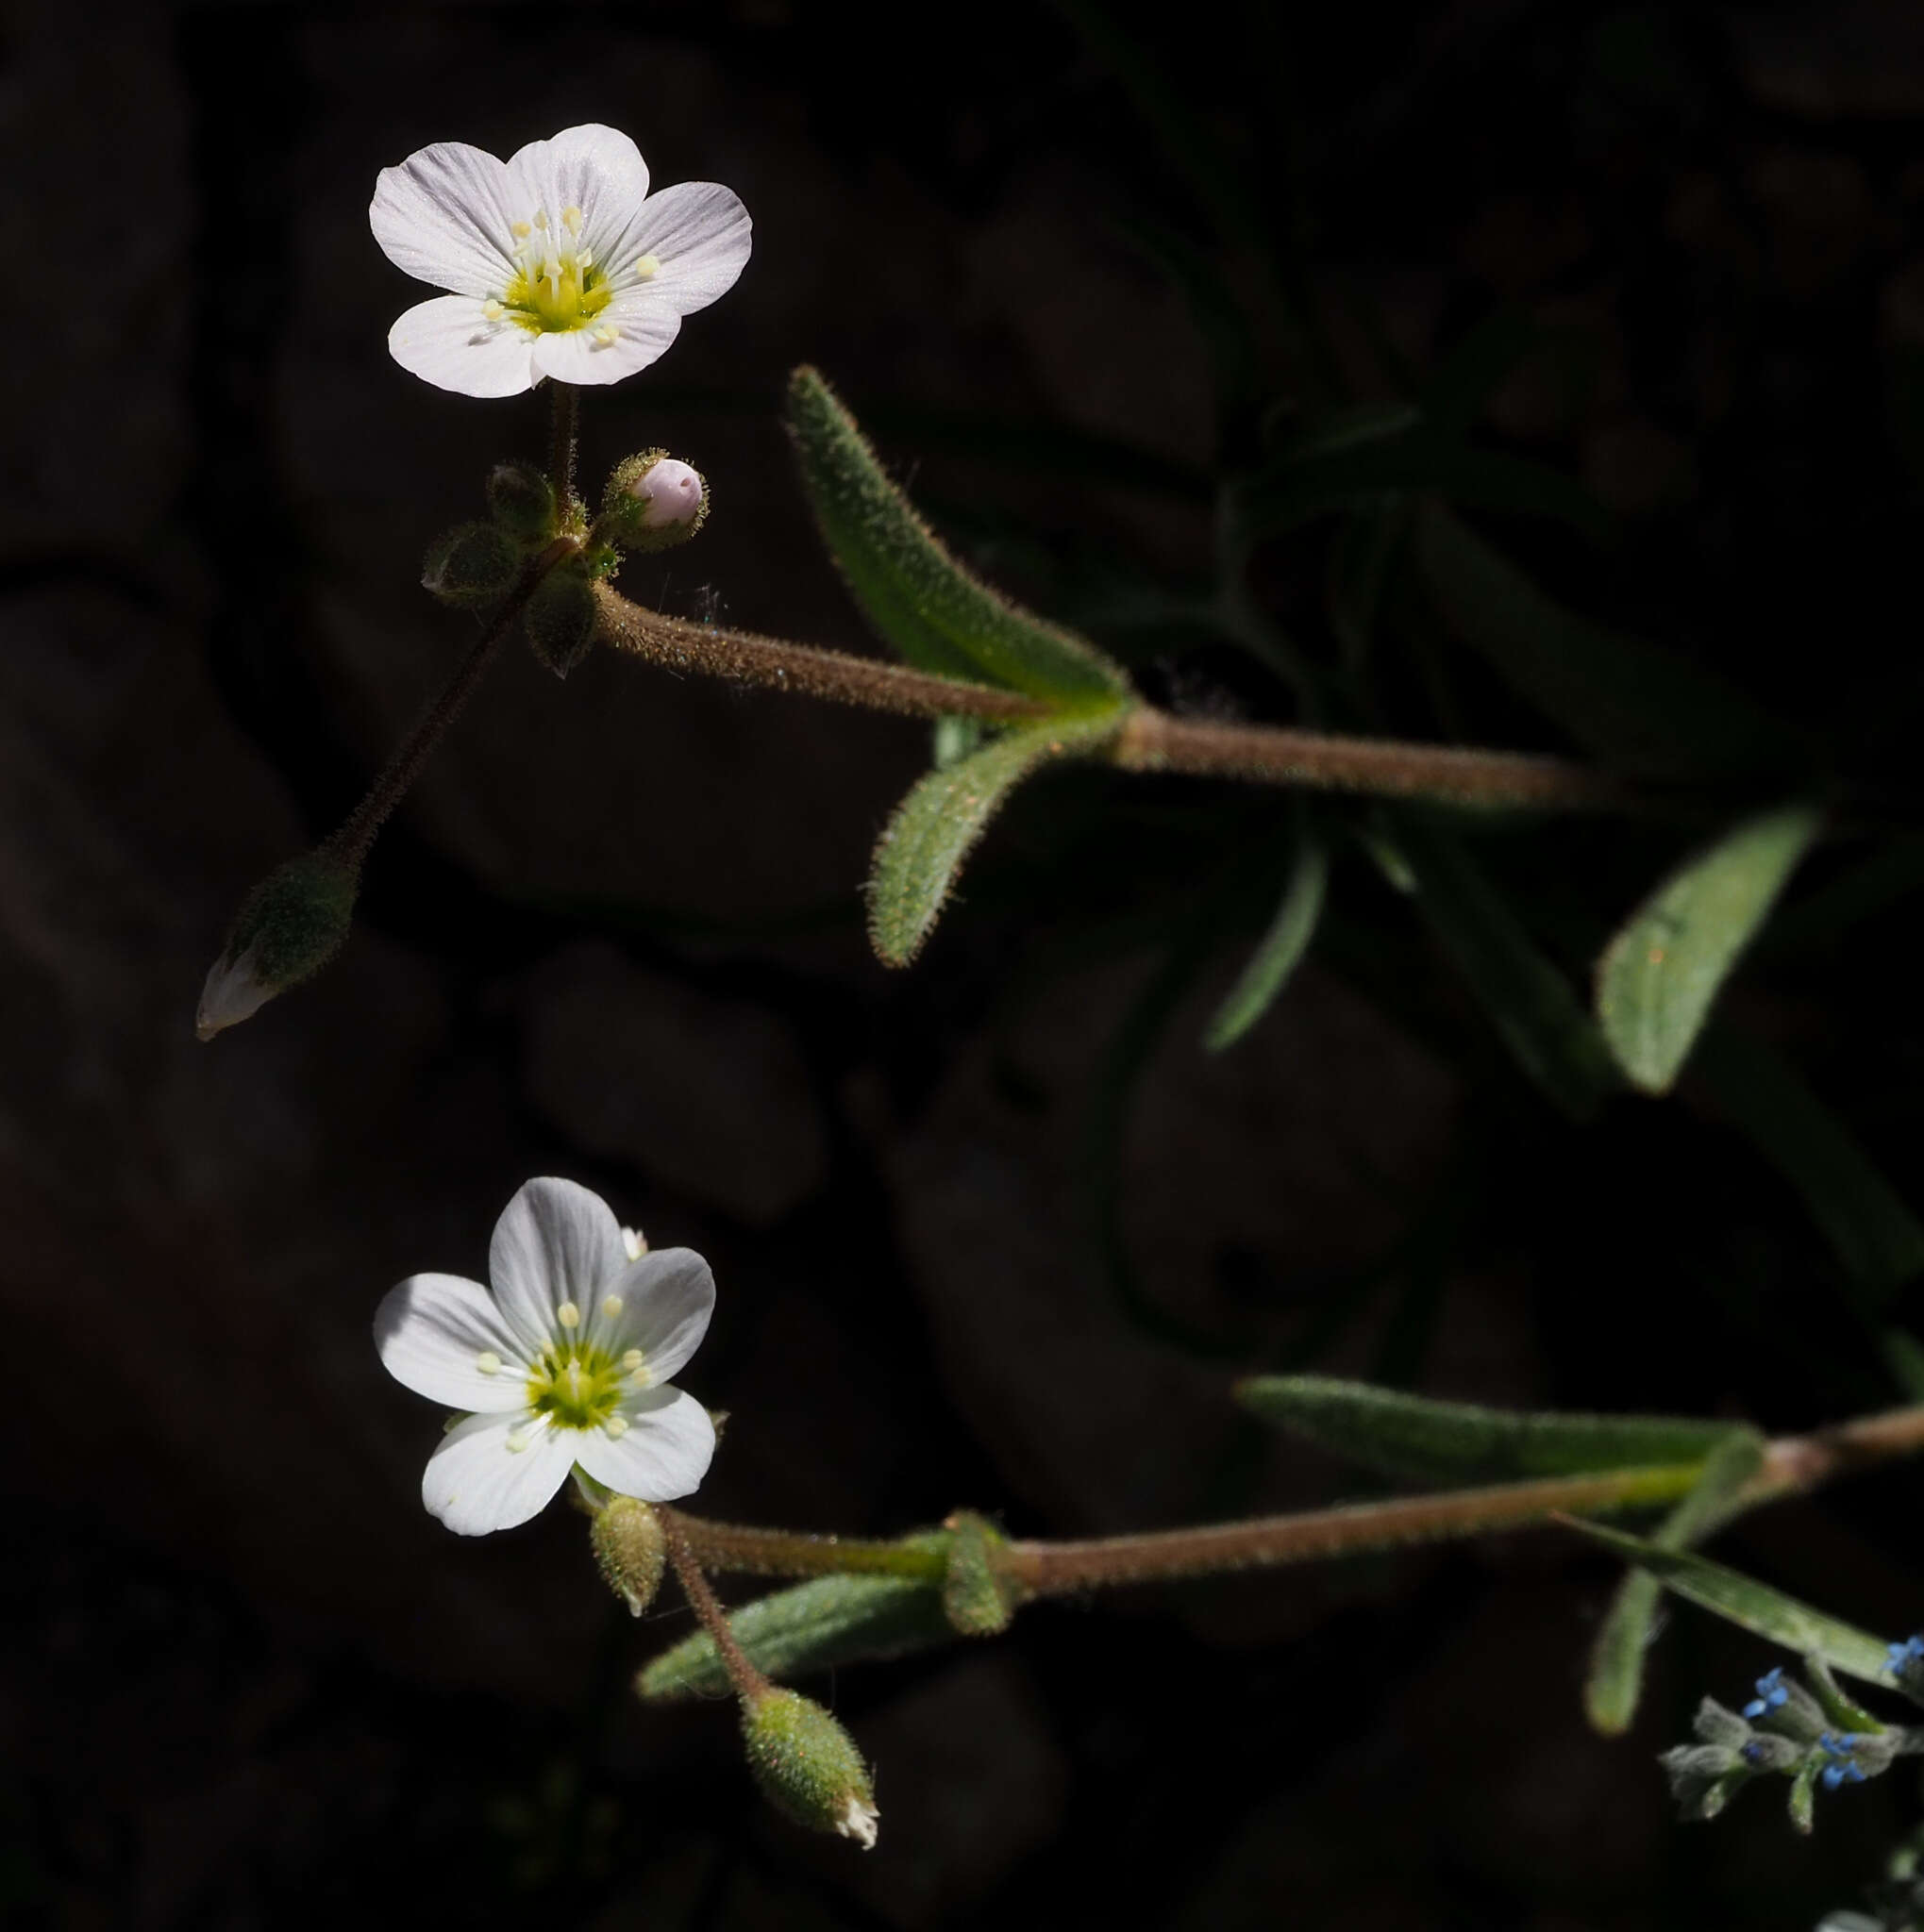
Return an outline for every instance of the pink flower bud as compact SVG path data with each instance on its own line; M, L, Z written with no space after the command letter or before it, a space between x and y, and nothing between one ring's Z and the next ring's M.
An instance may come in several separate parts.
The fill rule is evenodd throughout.
M640 522L644 527L657 528L691 523L701 510L705 487L702 477L691 465L669 457L657 460L626 487L642 508Z

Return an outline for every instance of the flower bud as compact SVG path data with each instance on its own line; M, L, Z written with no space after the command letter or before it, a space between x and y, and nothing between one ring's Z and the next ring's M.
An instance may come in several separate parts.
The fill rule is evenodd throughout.
M505 531L493 523L474 523L457 526L440 537L426 555L422 585L442 601L455 605L486 603L507 591L518 574L522 563L515 544Z
M663 1574L667 1548L659 1517L650 1505L631 1497L616 1496L595 1513L592 1532L593 1546L604 1577L636 1618L644 1613L656 1595Z
M526 633L539 661L564 679L593 645L599 615L589 567L585 559L578 556L569 558L547 572L530 596L525 614Z
M523 548L533 550L552 540L559 526L553 484L543 470L522 461L502 461L491 472L486 488L490 508L496 525Z
M315 852L287 863L257 886L243 904L223 952L207 975L196 1017L196 1033L203 1041L250 1017L272 997L317 972L340 949L349 931L358 885L358 870Z
M703 478L693 467L656 448L626 458L611 474L604 495L601 522L608 535L629 551L661 551L685 541L698 532L708 514L711 494Z
M869 1850L876 1843L878 1819L868 1772L849 1735L825 1708L793 1690L770 1686L744 1709L744 1733L750 1769L768 1801L794 1822L813 1830L839 1833Z

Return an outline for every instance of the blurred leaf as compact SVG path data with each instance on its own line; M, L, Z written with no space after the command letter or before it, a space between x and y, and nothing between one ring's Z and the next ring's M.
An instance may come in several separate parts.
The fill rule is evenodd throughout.
M1319 514L1371 506L1402 494L1423 492L1487 509L1558 518L1598 536L1608 532L1608 518L1580 483L1560 472L1526 458L1475 448L1420 420L1396 433L1347 438L1339 443L1296 442L1276 454L1244 485L1241 507L1242 531L1249 541L1279 535Z
M1218 1008L1205 1036L1205 1044L1213 1053L1223 1050L1244 1036L1280 993L1309 948L1324 903L1329 871L1328 848L1305 826L1299 833L1284 893L1273 920L1233 988Z
M1592 1726L1604 1735L1619 1735L1629 1728L1640 1695L1645 1658L1653 1638L1653 1623L1663 1589L1657 1577L1639 1567L1623 1577L1593 1645L1585 1689L1585 1708ZM1738 1427L1731 1429L1712 1451L1696 1486L1651 1534L1651 1544L1666 1550L1685 1550L1701 1541L1741 1511L1736 1498L1761 1466L1765 1441L1755 1430Z
M1773 955L1834 943L1848 930L1924 890L1924 834L1913 833L1889 841L1775 919L1763 941Z
M993 729L984 720L969 715L949 715L938 719L933 726L931 753L933 765L938 770L945 770L972 755L993 736Z
M1569 1526L1655 1575L1665 1588L1760 1637L1800 1655L1816 1657L1836 1670L1862 1680L1897 1688L1888 1669L1887 1643L1748 1576L1686 1550L1666 1550L1654 1541L1572 1519Z
M1440 505L1430 504L1418 516L1416 554L1437 607L1453 632L1524 697L1580 742L1627 771L1650 776L1684 776L1720 769L1746 768L1785 753L1784 734L1745 696L1707 671L1649 643L1576 616L1548 598L1530 578Z
M1119 728L1124 710L1114 705L1106 714L1063 715L1012 727L978 750L924 776L898 806L877 846L868 890L870 936L876 953L887 965L903 966L913 958L934 926L965 858L1011 791L1040 765L1073 749L1089 749Z
M1783 1058L1762 1040L1719 1024L1706 1029L1693 1062L1695 1072L1739 1128L1795 1188L1858 1290L1858 1305L1870 1315L1884 1307L1901 1286L1924 1268L1924 1228L1852 1135Z
M1734 1434L1731 1424L1682 1418L1517 1411L1427 1398L1363 1383L1313 1374L1249 1377L1235 1385L1236 1399L1264 1421L1382 1474L1441 1484L1466 1485L1704 1462Z
M862 1575L834 1575L816 1578L761 1598L730 1614L729 1624L753 1664L778 1681L856 1661L899 1656L953 1641L956 1633L944 1609L941 1582ZM698 1631L652 1660L636 1677L636 1690L644 1699L657 1702L729 1694L730 1681L710 1637ZM942 1542L942 1538L907 1540Z
M1543 955L1508 905L1455 838L1419 813L1396 812L1391 839L1414 878L1419 904L1519 1065L1549 1098L1573 1119L1585 1120L1620 1083L1607 1048L1566 977Z
M794 373L789 385L789 423L808 491L823 536L869 621L911 663L942 675L995 684L1072 707L1111 706L1129 692L1126 674L1087 641L1005 599L969 574L936 539L884 471L852 419L816 371L804 366Z
M1672 874L1619 930L1598 962L1597 1013L1615 1058L1634 1086L1652 1094L1668 1091L1698 1037L1719 990L1819 830L1823 813L1814 806L1798 804L1752 817L1732 829Z

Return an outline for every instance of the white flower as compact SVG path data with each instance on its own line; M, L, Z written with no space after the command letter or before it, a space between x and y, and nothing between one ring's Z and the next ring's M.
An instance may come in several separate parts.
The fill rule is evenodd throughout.
M423 1503L450 1529L468 1536L513 1526L539 1513L577 1467L611 1491L650 1502L675 1501L698 1488L714 1452L714 1426L700 1402L664 1384L694 1354L709 1325L715 1291L706 1261L687 1249L654 1250L631 1260L623 1230L600 1197L566 1179L541 1178L527 1182L504 1211L494 1232L489 1261L492 1291L472 1281L435 1273L413 1275L388 1292L376 1314L375 1336L384 1366L410 1390L469 1413L453 1424L428 1461L423 1483Z
M736 194L716 183L680 183L649 196L647 170L632 140L613 129L590 124L524 146L507 161L464 143L437 143L381 172L369 213L374 235L390 259L411 276L454 292L410 308L390 330L390 351L403 367L436 386L480 398L519 393L547 377L577 385L610 384L656 361L674 341L682 317L713 303L734 284L750 254L750 219Z

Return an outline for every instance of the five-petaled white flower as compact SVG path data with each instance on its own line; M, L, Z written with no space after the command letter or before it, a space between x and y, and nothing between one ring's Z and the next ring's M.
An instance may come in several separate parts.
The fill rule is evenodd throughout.
M388 1291L375 1317L375 1339L385 1367L414 1391L469 1413L454 1423L427 1465L422 1494L427 1509L457 1533L475 1535L513 1526L539 1513L577 1467L609 1490L651 1502L673 1501L697 1489L714 1454L714 1428L703 1405L665 1383L694 1353L709 1325L715 1291L706 1261L686 1248L631 1253L633 1243L600 1197L571 1181L540 1177L520 1189L495 1225L488 1262L493 1292L473 1281L440 1274L415 1274Z
M437 143L381 172L369 213L374 235L391 261L419 280L454 291L406 310L390 331L390 352L405 369L443 389L481 398L519 393L546 377L576 385L610 384L656 361L674 341L682 317L713 303L734 284L750 254L750 219L736 194L717 183L683 182L649 195L647 168L630 138L608 126L587 124L523 147L507 161L465 143Z

